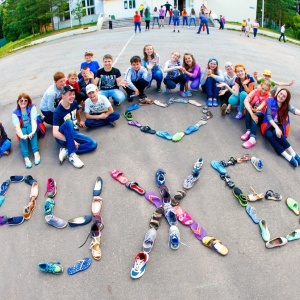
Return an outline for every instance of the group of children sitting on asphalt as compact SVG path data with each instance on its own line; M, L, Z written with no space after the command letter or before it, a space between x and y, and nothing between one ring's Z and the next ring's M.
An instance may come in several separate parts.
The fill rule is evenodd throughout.
M230 113L232 106L236 106L238 111L236 119L246 118L246 131L240 138L244 142L242 146L247 149L255 146L257 129L260 125L262 134L267 138L278 155L282 155L296 168L300 163L300 157L289 144L287 139L290 127L288 112L300 116L300 110L295 108L290 102L292 94L285 88L279 88L275 91L274 86L290 86L295 82L285 83L274 82L271 78L271 71L265 70L261 79L255 71L253 77L247 73L246 68L241 64L226 63L224 74L219 68L219 61L215 58L210 58L203 72L192 54L185 53L181 64L179 51L172 52L169 60L162 67L159 55L154 50L153 45L145 45L142 56L133 56L130 60L131 66L127 69L123 81L119 69L113 67L113 59L111 55L104 55L102 69L97 61L93 61L93 52L85 52L85 61L81 65L81 72L78 76L77 71L69 71L67 81L63 72L54 73L54 83L45 91L40 104L40 110L44 117L39 118L36 107L27 93L20 94L17 100L17 107L14 111L12 119L20 145L26 168L31 168L32 164L29 158L29 146L34 154L34 164L38 165L41 161L38 144L38 134L43 135L45 131L44 122L53 126L53 135L60 147L59 158L61 163L68 157L70 162L77 168L81 168L84 164L77 155L91 151L97 148L97 141L79 132L77 128L94 127L110 125L114 126L114 122L120 118L120 114L114 110L108 98L112 99L114 106L118 106L127 99L130 103L136 97L140 104L151 104L153 100L148 99L145 93L146 89L151 87L152 80L156 80L156 92L162 93L162 82L166 85L166 94L170 94L179 85L179 97L186 98L192 96L192 91L199 91L200 87L206 95L206 107L216 107L220 104L222 117ZM11 144L2 124L0 122L0 156L8 155ZM85 122L80 118L83 109L85 114ZM120 87L124 89L124 94Z

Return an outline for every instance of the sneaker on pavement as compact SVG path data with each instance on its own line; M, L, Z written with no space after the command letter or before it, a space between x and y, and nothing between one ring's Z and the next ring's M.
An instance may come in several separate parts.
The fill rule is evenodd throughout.
M185 94L187 97L191 97L192 95L192 94L188 89L186 92L185 90Z
M84 165L84 163L80 160L79 156L75 153L72 153L69 157L69 161L72 163L75 168L82 168Z
M158 231L153 228L150 228L147 232L144 239L143 244L143 251L147 253L150 253L153 247L155 239L156 239L157 232Z
M51 198L47 198L45 203L44 206L44 214L47 215L53 215L53 209L55 205L55 203L53 199Z
M55 180L52 178L48 178L47 183L47 189L44 195L45 197L47 194L47 197L52 198L54 198L57 193L57 189Z
M297 166L298 168L298 163L296 159L293 157L292 157L290 161L289 161L292 166L296 168Z
M164 185L166 180L165 175L166 174L164 170L162 169L158 169L156 172L156 177L155 175L156 181L156 183L159 188L162 185Z
M148 253L144 252L140 252L136 255L134 264L131 270L131 276L133 279L137 279L141 277L144 273L145 272L146 264L149 258L149 257Z
M172 92L172 90L167 88L166 89L166 94L171 94Z
M180 233L178 228L176 228L178 227L174 225L170 227L169 234L169 240L171 249L176 250L179 248L180 244L186 245L180 241Z
M67 158L68 153L66 148L60 148L59 156L59 160L62 165L63 161Z
M294 158L297 162L299 166L300 164L300 157L298 153L297 152Z
M66 221L58 218L53 215L47 215L46 214L45 219L47 223L47 224L60 229L64 228L69 224Z
M182 98L187 98L186 94L182 91L180 91L179 94Z
M54 274L59 275L63 273L63 268L60 264L60 262L43 262L38 264L38 269L42 271L43 272L51 273Z

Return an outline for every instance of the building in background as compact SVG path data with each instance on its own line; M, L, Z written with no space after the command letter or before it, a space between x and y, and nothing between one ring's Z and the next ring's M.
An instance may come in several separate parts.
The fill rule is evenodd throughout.
M127 18L131 18L136 10L138 10L139 5L143 4L144 8L149 7L151 12L153 11L154 7L159 7L167 2L166 1L158 0L69 0L69 8L62 18L54 17L53 21L55 29L60 28L69 27L72 25L78 25L78 22L70 12L76 7L76 2L78 1L82 3L85 11L85 15L82 19L82 24L85 24L93 22L97 22L99 16L109 17L107 15L114 15L116 19ZM207 8L208 12L211 11L217 16L221 15L225 15L227 21L233 21L240 22L244 19L250 18L252 22L256 18L257 4L257 0L209 0L205 1L197 0L171 0L167 1L172 5L176 5L181 10L185 7L189 13L192 7L196 10L197 14L200 10L201 5L204 4Z

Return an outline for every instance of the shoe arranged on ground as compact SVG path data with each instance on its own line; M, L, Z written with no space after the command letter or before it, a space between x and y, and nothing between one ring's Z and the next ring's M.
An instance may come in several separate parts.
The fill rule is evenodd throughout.
M75 168L82 168L84 165L84 163L80 160L79 156L75 153L72 153L69 157L69 161L72 163Z
M47 223L47 224L59 229L65 228L68 224L66 221L58 218L53 215L47 215L46 214L45 219Z
M156 238L157 232L158 231L153 228L150 228L147 232L144 239L143 243L143 247L142 247L144 252L149 253L150 253L154 245L154 242Z
M36 205L36 199L33 198L29 203L28 205L24 207L23 215L26 220L29 220L31 218L32 212L34 209Z
M155 179L156 177L156 183L159 188L160 186L165 184L165 174L166 174L164 170L162 169L158 169L156 172Z
M174 225L173 224L170 228L169 233L169 240L171 249L176 250L179 248L180 244L182 244L186 246L185 244L181 243L180 238L180 233L178 227Z
M60 148L59 155L59 160L61 164L62 164L65 159L67 158L68 154L68 152L66 148Z
M24 221L25 220L23 216L15 216L17 217L8 218L7 223L8 221L8 225L13 226L22 224Z
M8 221L8 220L7 216L0 216L0 225L3 225L7 223Z
M144 252L140 252L136 255L135 259L134 264L131 270L131 278L136 279L140 278L144 273L146 268L146 264L149 259L149 257L148 253Z
M172 203L168 203L164 205L164 215L168 222L170 226L175 225L177 225L177 219L176 214L174 208L171 204Z
M294 167L296 167L294 168L298 167L298 163L296 159L293 157L292 157L290 161L289 159L290 164Z
M55 205L55 203L53 199L51 198L47 198L45 203L44 206L44 214L47 215L53 215L53 208Z
M46 196L50 198L54 198L57 193L57 188L55 180L52 178L48 178L47 183L47 188L45 193L44 196Z
M59 275L63 273L63 268L60 264L60 262L43 262L38 264L38 269L42 271L42 272L51 273L57 275Z

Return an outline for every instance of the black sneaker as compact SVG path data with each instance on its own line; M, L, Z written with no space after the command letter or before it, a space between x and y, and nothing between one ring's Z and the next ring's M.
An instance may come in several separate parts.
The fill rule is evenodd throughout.
M144 94L140 94L139 99L146 99L148 97Z
M132 102L133 100L133 98L130 98L130 96L127 97L128 102Z
M120 106L120 102L114 101L113 104L114 102L114 106Z

